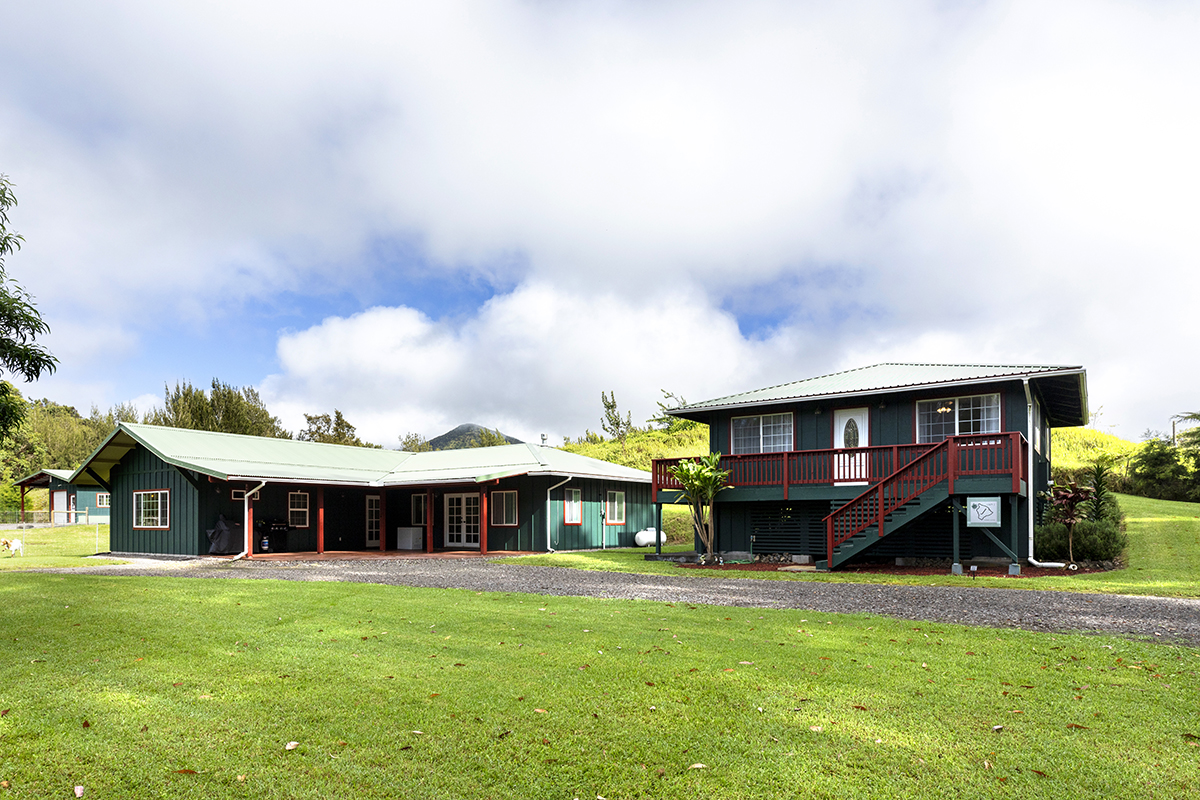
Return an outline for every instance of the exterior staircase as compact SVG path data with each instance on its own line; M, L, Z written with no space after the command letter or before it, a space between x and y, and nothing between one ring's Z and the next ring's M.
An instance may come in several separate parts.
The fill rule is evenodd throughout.
M950 441L946 440L833 511L825 519L827 542L827 558L816 563L818 570L831 570L868 549L879 541L928 511L944 503L950 496Z

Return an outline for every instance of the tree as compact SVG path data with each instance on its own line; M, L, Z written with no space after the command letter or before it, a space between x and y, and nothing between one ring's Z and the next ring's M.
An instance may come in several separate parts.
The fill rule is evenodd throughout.
M1200 448L1200 425L1196 425L1185 430L1179 433L1177 440L1180 447L1187 448ZM1200 423L1200 412L1189 412L1176 415L1172 418L1178 422L1187 422Z
M381 449L379 445L367 443L356 436L356 428L346 420L340 410L335 409L332 417L328 414L311 415L305 414L307 426L305 430L299 432L296 438L305 441L373 448Z
M1074 564L1073 549L1073 530L1076 524L1084 519L1083 506L1093 494L1093 490L1088 487L1080 487L1072 483L1065 486L1054 486L1052 493L1052 503L1056 506L1058 519L1066 526L1068 537L1068 553L1070 562Z
M508 440L497 428L493 430L481 428L469 442L466 447L479 448L505 445L509 444Z
M400 449L405 452L426 452L434 450L432 446L422 435L415 433L407 433L399 436L400 444Z
M728 471L720 469L720 453L711 453L693 460L689 459L682 460L675 466L668 468L668 472L682 485L679 501L689 504L694 528L705 550L704 559L710 562L714 556L713 547L714 532L713 507L715 496L727 486Z
M283 428L278 418L271 415L255 389L251 387L238 388L213 378L210 393L194 387L189 382L177 383L174 389L164 385L164 407L146 414L146 422L162 426L276 438L291 438L291 434Z
M602 420L602 429L611 437L619 441L624 449L627 436L635 430L631 418L631 412L627 412L626 416L622 418L619 412L615 398L615 391L606 393L602 390L602 401L604 409L604 416Z
M661 428L669 433L678 433L691 430L701 425L701 423L670 415L666 412L687 405L686 399L664 389L659 389L664 398L656 403L659 410L659 414L646 422L653 424L658 424Z
M27 382L34 382L43 374L54 373L58 361L45 347L35 342L38 336L49 333L49 327L43 320L33 303L33 298L14 280L7 276L4 258L19 250L24 240L22 236L8 230L8 210L17 205L8 176L0 173L0 368L20 376ZM20 425L26 405L13 385L6 381L0 381L0 441L9 435Z

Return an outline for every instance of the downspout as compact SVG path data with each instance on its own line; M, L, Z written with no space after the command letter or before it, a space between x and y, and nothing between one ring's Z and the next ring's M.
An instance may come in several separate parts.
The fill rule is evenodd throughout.
M551 521L552 509L551 492L555 489L559 488L569 482L573 478L569 476L561 482L548 488L546 494L546 536L547 552L554 552L551 543Z
M243 519L244 535L243 539L244 549L231 560L235 561L244 558L249 552L247 548L252 547L253 537L253 531L249 531L249 505L251 501L252 495L266 485L266 481L262 481L261 483L245 492L243 501L244 505L244 514Z
M1035 499L1034 488L1034 460L1033 433L1034 415L1032 399L1028 377L1022 379L1027 403L1028 460L1026 472L1028 521L1028 552L1027 561L1032 567L1049 568L1064 568L1067 564L1060 562L1038 562L1034 556Z

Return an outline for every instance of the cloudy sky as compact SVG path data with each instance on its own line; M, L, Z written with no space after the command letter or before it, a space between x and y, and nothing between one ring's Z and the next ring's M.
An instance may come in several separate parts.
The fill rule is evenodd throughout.
M393 447L405 431L432 436L466 420L553 442L599 427L601 391L614 390L622 408L645 420L663 388L697 400L883 361L1083 364L1100 425L1132 439L1200 406L1195 307L1200 291L1200 6L1193 2L803 2L541 1L515 2L75 2L0 0L0 168L17 186L12 226L28 240L8 271L38 298L61 369L24 392L87 408L134 400L145 407L177 380L253 385L293 430L303 414L341 409L367 439Z

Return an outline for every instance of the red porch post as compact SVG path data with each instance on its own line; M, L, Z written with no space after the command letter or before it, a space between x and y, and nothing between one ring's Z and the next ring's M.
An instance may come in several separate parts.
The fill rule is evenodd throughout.
M481 554L487 554L487 491L485 487L480 494L480 550Z
M381 489L380 496L379 521L380 529L379 533L380 541L380 553L386 552L387 527L386 522L386 489Z
M783 498L786 502L789 498L789 489L790 467L789 461L791 453L785 452L782 454L783 458Z
M254 512L252 495L247 492L246 497L246 558L253 558L253 547Z
M433 552L433 520L434 516L433 501L434 496L432 491L426 491L425 521L426 528L425 545L425 550L428 554Z
M325 520L324 491L323 487L317 487L317 552L320 554L325 552L325 543L324 539L325 535Z

